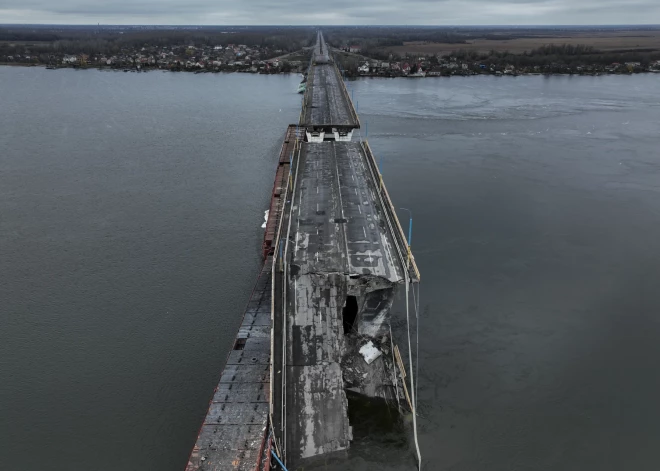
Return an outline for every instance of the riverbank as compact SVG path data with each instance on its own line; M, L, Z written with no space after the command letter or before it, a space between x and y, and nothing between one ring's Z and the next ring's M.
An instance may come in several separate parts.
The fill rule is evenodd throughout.
M210 69L175 67L170 68L166 67L143 67L139 66L127 67L118 67L97 65L75 66L50 66L46 64L24 63L0 62L0 66L17 67L22 67L27 68L36 67L45 68L53 70L98 70L122 72L137 72L141 73L153 71L176 72L185 72L197 74L204 73L210 73L231 72L261 74L268 75L300 73L306 71L306 66L298 66L289 68L286 70L272 68L268 69L258 69L254 70L251 68L221 67Z
M601 53L587 46L565 46L547 46L527 54L492 53L480 55L463 51L456 51L448 55L392 57L386 60L380 60L362 55L335 49L336 58L348 76L413 77L437 76L504 75L516 76L525 75L624 75L660 71L660 52Z
M157 71L170 72L184 72L196 74L221 73L239 73L268 75L285 74L300 74L306 71L306 66L298 66L291 70L284 71L275 69L263 70L248 68L237 68L227 67L211 69L203 69L140 67L127 68L102 66L48 66L44 64L33 64L0 62L0 66L17 67L43 67L53 70L93 70L140 73ZM421 75L412 75L377 73L346 74L346 79L353 80L359 78L396 78L409 79L432 78L464 77L479 76L515 77L528 76L613 76L647 74L660 74L660 70L634 70L632 71L590 72L558 73L525 72L519 73L467 73L460 71L446 74L428 73Z
M454 73L448 74L432 73L428 73L416 75L388 74L370 74L346 75L352 79L365 77L374 78L400 78L409 79L432 78L442 77L446 78L454 76L459 77L484 76L509 77L532 76L597 76L620 75L653 74L659 74L660 70L641 70L637 71L623 71L601 72L578 72L570 73L534 72L512 73Z

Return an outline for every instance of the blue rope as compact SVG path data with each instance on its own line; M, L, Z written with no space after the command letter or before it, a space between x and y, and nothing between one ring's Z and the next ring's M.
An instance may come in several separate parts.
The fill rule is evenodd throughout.
M284 471L288 471L287 470L285 466L280 460L277 456L274 450L272 448L271 451L272 455L283 469Z

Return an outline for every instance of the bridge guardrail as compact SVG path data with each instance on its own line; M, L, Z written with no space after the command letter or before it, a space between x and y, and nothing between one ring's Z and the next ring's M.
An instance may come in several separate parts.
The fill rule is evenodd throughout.
M414 281L420 282L420 274L406 237L397 215L393 204L389 196L381 174L379 170L373 153L366 139L362 144L367 160L368 164L371 169L373 175L379 179L377 183L379 193L382 199L385 211L388 213L389 219L395 221L396 228L392 228L393 235L397 240L397 245L404 247L407 254L399 254L404 257L409 261L411 274L410 278Z
M275 319L276 312L275 305L278 294L285 295L285 289L286 267L280 251L281 245L286 237L283 233L285 220L288 220L290 216L285 214L287 209L287 203L292 194L294 186L294 177L300 161L300 151L303 140L297 135L289 167L290 171L282 206L282 210L274 246L275 248L272 259L271 296L271 356L270 371L271 375L270 400L270 408L271 422L273 429L273 440L279 456L285 459L286 455L286 437L279 435L273 422L274 408L278 405L273 403L276 395L274 383L278 377L275 373L275 362L277 358L284 358L280 355L286 352L286 342L283 337L281 349L276 352L275 325L282 324L282 333L286 333L286 302L282 302L280 312L282 319ZM282 392L280 399L280 406L283 411L286 406L284 390L286 383L285 364L279 365L283 374L280 376ZM279 425L285 423L285 415L281 414ZM278 293L278 281L281 285L282 293ZM286 434L286 428L284 424L284 434ZM289 204L293 204L292 200Z
M307 111L309 106L312 99L312 91L314 75L313 72L313 53L312 58L309 65L307 75L307 79L305 91L303 98L302 108L299 121L299 125L302 126L305 124L307 117Z
M354 105L347 90L345 83L335 61L333 59L333 67L338 78L338 80L341 84L341 90L346 102L349 106L349 110L352 118L357 127L360 128L361 126L360 120Z

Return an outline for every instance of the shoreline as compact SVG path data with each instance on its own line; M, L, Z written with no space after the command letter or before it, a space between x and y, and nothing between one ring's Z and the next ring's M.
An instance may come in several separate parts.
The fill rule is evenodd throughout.
M91 70L106 71L139 73L154 72L166 72L200 74L235 73L239 73L259 75L274 75L297 74L303 73L300 71L295 71L264 73L259 71L244 70L236 69L219 69L215 70L203 69L193 69L137 68L124 68L93 66L81 67L63 66L49 66L45 64L23 63L14 63L0 62L0 66L32 68L36 67L43 68L51 68L48 70ZM531 73L503 74L480 73L470 74L435 75L417 76L366 74L362 74L355 76L347 76L346 80L355 80L359 78L419 79L446 79L454 77L475 77L488 76L502 78L532 76L555 77L589 77L612 76L628 76L650 74L660 74L660 70L643 70L643 71L600 73L543 73L535 72Z
M484 73L468 74L438 75L414 76L409 76L397 75L393 76L373 74L368 74L349 77L346 79L351 80L361 78L381 78L404 79L448 79L454 77L466 78L469 77L485 77L512 78L528 76L563 77L588 77L611 76L628 76L650 74L660 74L660 70L654 71L637 71L626 73L611 72L597 73L543 73L537 72L510 74L488 74Z
M0 62L0 67L4 66L9 67L38 68L45 68L49 70L79 70L83 71L90 70L139 73L154 72L165 72L184 73L199 74L222 73L242 73L260 75L272 75L295 74L300 74L301 72L295 70L283 72L283 71L264 73L260 71L256 71L236 69L218 69L214 70L206 69L178 69L156 68L149 68L151 67L136 69L135 67L129 68L118 67L88 66L84 67L62 66L49 66L46 64L20 63L14 63Z

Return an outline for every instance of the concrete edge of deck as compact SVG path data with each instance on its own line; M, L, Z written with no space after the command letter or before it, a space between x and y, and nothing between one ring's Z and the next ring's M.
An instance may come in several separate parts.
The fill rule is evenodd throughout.
M398 218L396 211L388 192L383 178L380 172L374 155L367 141L365 139L362 144L374 178L379 180L374 182L380 189L380 193L384 209L388 214L389 219L395 223L395 227L391 227L391 232L397 239L397 244L402 252L402 259L408 258L410 268L409 272L411 281L416 282L420 282L420 273L411 250L408 244L407 238Z

